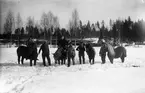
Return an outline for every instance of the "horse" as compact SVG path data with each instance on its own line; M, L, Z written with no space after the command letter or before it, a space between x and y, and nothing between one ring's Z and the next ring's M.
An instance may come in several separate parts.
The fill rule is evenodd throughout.
M107 43L106 45L102 46L103 48L102 49L106 50L103 52L107 52L107 55L111 63L113 64L113 60L118 58L122 59L121 60L123 64L125 60L125 57L127 57L127 52L125 48L126 47L120 46L119 46L115 48L110 44Z
M96 55L95 50L91 45L91 43L90 45L89 43L85 45L87 56L88 54L89 62L90 64L94 64L94 63L95 59L94 61L95 57L95 53Z
M67 54L66 50L65 50L61 47L60 49L59 47L53 55L55 62L55 64L60 64L58 65L63 64L61 65L65 64L66 58L67 60L66 54ZM61 62L60 63L60 61L61 61Z
M75 50L71 44L69 45L68 45L67 49L67 53L68 63L68 67L70 67L71 59L73 63L74 66L75 64L75 59L74 61L75 57L75 54L76 56Z
M32 62L34 59L34 65L36 65L37 56L38 56L37 52L37 48L36 44L33 44L32 47L23 46L19 46L17 49L18 63L19 65L20 63L20 58L21 60L21 64L23 64L23 60L25 59L27 59L25 60L30 59L30 66L32 66Z
M63 64L61 65L65 64L67 58L68 60L68 68L70 66L70 62L72 59L73 63L73 66L75 64L74 59L76 54L75 53L75 49L71 46L73 45L68 45L65 50L61 47L60 49L59 47L53 55L55 62L55 64L59 63L57 64ZM61 61L61 62L60 63L60 61Z

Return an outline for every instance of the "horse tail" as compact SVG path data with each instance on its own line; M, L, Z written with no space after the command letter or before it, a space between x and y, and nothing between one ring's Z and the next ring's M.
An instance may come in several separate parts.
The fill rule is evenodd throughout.
M109 44L107 44L108 48L108 52L111 56L115 56L115 52L113 46Z
M127 57L127 52L125 48L124 49L124 57Z
M17 51L17 56L21 55L20 54L20 50L21 46L18 47L16 53Z

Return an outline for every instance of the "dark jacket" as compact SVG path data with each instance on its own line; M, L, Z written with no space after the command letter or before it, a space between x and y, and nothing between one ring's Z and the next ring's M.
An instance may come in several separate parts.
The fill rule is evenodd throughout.
M67 44L68 46L68 42L65 38L63 39L59 39L57 44L59 47L63 47L64 48Z
M47 54L48 55L49 54L49 50L48 43L46 43L46 42L42 44L39 50L39 54L40 53L42 49L42 54L45 54L43 55Z
M100 57L102 55L106 55L106 47L105 49L106 44L104 43L103 43L100 49L99 53Z
M78 53L84 53L85 49L84 45L79 45L76 49L78 51L80 52Z

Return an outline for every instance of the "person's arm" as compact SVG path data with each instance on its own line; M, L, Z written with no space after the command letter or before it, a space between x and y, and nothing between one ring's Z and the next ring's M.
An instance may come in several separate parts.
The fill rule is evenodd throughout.
M50 52L49 48L49 44L47 44L48 50L48 52Z
M99 53L100 57L101 56L103 47L101 47Z
M40 54L40 53L42 49L42 44L39 50L38 54Z
M86 50L84 45L83 48L84 52Z
M79 51L79 46L75 49L78 51Z

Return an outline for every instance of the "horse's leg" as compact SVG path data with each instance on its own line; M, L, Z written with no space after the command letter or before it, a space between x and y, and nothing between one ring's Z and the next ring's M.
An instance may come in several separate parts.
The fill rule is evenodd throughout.
M91 65L91 58L89 58L89 62Z
M85 64L85 56L83 54L82 58L83 56L83 64Z
M36 67L36 60L34 60L34 64Z
M18 56L18 64L20 64L20 57L22 56Z
M94 57L92 60L92 61L94 65Z
M70 67L70 58L68 56L68 67Z
M24 58L23 56L21 59L21 64L23 64Z
M30 59L30 66L32 66L32 59Z
M59 66L60 65L59 62L60 64L60 59L57 59L56 62Z
M65 59L64 57L62 64L63 66L65 63Z
M55 58L55 64L57 64L57 60Z
M121 58L122 63L124 63L125 57L123 55Z
M104 64L106 61L106 55L101 55L102 64ZM109 58L109 57L108 56L108 58Z
M51 61L49 55L47 55L47 57L48 65L51 66Z
M63 64L64 59L62 57L60 65L64 65Z
M79 61L81 65L81 55L79 55Z
M45 59L45 57L42 53L43 65L46 66Z
M72 60L74 66L75 64L74 58L73 57Z
M66 62L66 59L64 59L64 64L63 62L64 66Z

